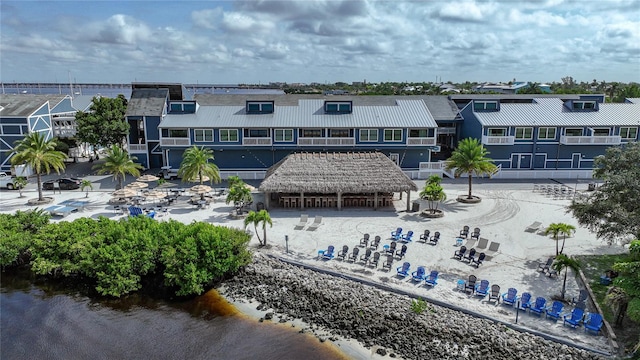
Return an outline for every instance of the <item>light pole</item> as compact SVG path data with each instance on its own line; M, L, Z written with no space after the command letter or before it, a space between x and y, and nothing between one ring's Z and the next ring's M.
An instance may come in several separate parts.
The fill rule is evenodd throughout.
M286 252L288 254L289 252L288 247L288 243L289 239L288 235L285 235Z

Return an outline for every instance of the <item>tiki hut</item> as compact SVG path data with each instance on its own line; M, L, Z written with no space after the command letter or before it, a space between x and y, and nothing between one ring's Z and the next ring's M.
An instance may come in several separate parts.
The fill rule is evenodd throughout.
M267 208L270 201L277 201L279 205L286 208L333 207L340 209L344 207L370 207L376 209L381 206L390 206L394 192L407 192L407 211L410 205L409 196L410 191L417 191L417 186L390 158L379 152L361 153L293 153L270 168L258 189L266 194Z

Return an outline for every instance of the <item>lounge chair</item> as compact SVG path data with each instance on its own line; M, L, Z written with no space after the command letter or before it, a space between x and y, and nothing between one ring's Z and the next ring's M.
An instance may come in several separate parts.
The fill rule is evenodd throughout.
M497 253L500 246L500 243L495 242L491 242L488 249L485 251L484 251L486 255L485 259L486 261L490 261Z
M401 237L403 229L400 227L399 226L396 230L391 232L391 238L395 239L393 240L397 240Z
M361 240L360 238L360 243L359 245L363 247L367 247L370 237L371 236L367 233L366 232Z
M562 313L564 305L562 302L558 301L554 301L551 306L546 309L546 318L550 317L555 320L557 320L562 316L561 312Z
M378 236L375 236L374 240L370 243L369 247L374 250L377 250L380 242L381 241L381 237L377 235Z
M359 249L358 247L354 247L352 252L349 256L347 260L352 262L356 262L358 259L359 253Z
M338 252L337 257L342 259L344 261L347 255L349 248L347 245L343 245L343 246L342 250Z
M466 261L470 263L474 260L476 252L475 248L471 248L466 256L465 255L463 259L460 260Z
M437 245L438 242L440 238L440 233L439 231L435 231L433 237L432 235L429 241L435 245Z
M322 216L315 216L313 223L308 226L307 231L313 231L315 230L321 225L322 221Z
M582 323L584 315L584 309L582 309L577 307L572 310L570 314L567 314L563 316L563 325L567 325L575 329L577 327Z
M424 280L426 275L426 271L424 267L423 266L419 266L416 271L412 272L412 280L417 281L415 282L420 282Z
M476 290L475 289L477 278L475 275L470 275L468 278L468 280L465 286L465 292L472 293Z
M500 290L500 286L495 284L491 286L491 290L489 296L489 301L495 300L496 301L499 303L501 297Z
M588 314L584 322L584 326L585 332L592 332L596 334L597 335L600 331L603 324L603 321L602 316L598 313L591 313L589 314Z
M425 278L425 283L426 285L434 287L437 283L439 272L434 270L435 271L431 271L429 275Z
M143 210L139 207L133 206L131 206L128 208L129 212L129 216L138 216L143 214Z
M425 230L423 234L420 235L419 240L420 241L426 243L428 240L429 242L430 232L429 230Z
M551 256L550 258L547 259L546 263L540 263L538 266L537 270L540 271L545 272L549 270L554 260Z
M294 229L301 229L305 227L308 221L308 215L306 214L302 214L300 218L299 222L295 227Z
M393 241L390 244L389 248L386 251L387 254L394 255L396 250L397 244L397 242Z
M509 288L507 292L503 294L502 295L502 300L503 304L509 305L513 307L517 300L517 289L513 288Z
M588 298L588 291L584 289L579 291L579 294L577 298L576 297L572 298L572 304L585 303Z
M374 252L372 257L369 260L369 265L377 268L380 258L381 254L378 252Z
M408 262L404 262L402 266L397 268L397 275L400 277L406 277L409 275L410 267L410 263Z
M454 256L453 256L455 259L462 260L465 254L467 249L466 246L461 246L459 249L454 252Z
M530 293L526 292L525 292L520 296L519 300L520 304L520 309L525 311L531 307L531 300L532 296Z
M401 249L397 251L395 255L400 259L404 258L404 257L406 254L408 247L407 249L407 245L403 244Z
M465 225L461 231L460 230L459 237L466 239L468 237L470 228L468 227L470 226Z
M478 240L478 244L474 247L478 250L483 250L487 248L489 240L485 238L479 238Z
M408 242L407 243L412 241L412 239L414 232L410 230L405 234L401 235L400 241L404 242Z
M477 269L482 264L486 257L486 255L483 251L482 253L480 253L478 257L471 260L470 263L472 265L476 266Z
M322 254L322 259L326 260L330 260L334 258L334 246L330 245Z
M360 258L360 261L364 263L365 265L369 262L368 261L372 254L372 250L370 249L366 249L365 255L364 253Z
M481 280L480 284L477 284L475 290L474 288L474 293L476 296L485 297L489 292L489 281L487 280Z
M534 304L529 308L529 312L532 313L532 312L538 315L539 317L544 311L545 313L546 299L543 297L537 297Z
M478 240L480 236L480 228L475 227L470 237L473 241L473 239Z
M77 209L75 208L59 205L55 205L47 207L43 210L48 213L52 216L58 216L65 217L71 213L72 212L77 211Z
M387 255L386 261L383 264L383 269L387 269L387 271L390 271L393 263L394 259L393 255Z
M525 228L525 231L534 233L535 232L542 226L542 223L537 221L535 222L534 222L530 225Z

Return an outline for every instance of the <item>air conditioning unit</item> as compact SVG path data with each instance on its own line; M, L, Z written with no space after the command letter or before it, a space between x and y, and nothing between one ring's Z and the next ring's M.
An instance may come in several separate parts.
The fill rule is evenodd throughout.
M435 153L437 153L441 151L441 146L437 145L439 146L435 146L431 148L431 151Z

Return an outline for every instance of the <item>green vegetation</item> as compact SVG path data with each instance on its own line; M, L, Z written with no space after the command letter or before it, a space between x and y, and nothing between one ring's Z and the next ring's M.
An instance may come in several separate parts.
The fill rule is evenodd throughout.
M443 188L440 184L441 184L442 178L437 175L430 176L425 185L424 189L420 192L419 196L423 199L428 201L428 205L430 213L435 213L438 209L438 204L443 201L447 198Z
M89 190L93 190L93 185L91 181L89 180L83 179L81 182L80 187L81 191L84 191L85 187L87 189L86 192L86 196L84 197L88 198Z
M261 246L267 246L267 240L266 225L268 224L272 227L272 220L269 213L264 209L257 212L250 211L244 220L244 224L245 228L250 224L254 225L255 232ZM259 224L262 224L263 235L263 239L261 239L258 233L257 229Z
M19 191L19 197L23 198L23 189L28 183L27 177L19 176L15 178L14 183L14 184Z
M120 94L117 98L110 98L97 96L93 98L91 107L89 112L80 111L76 113L75 121L76 119L77 132L76 136L79 142L85 142L91 144L96 149L101 146L104 147L109 147L113 145L122 145L129 133L129 124L125 119L125 115L128 102L124 95Z
M245 205L251 203L253 200L250 189L248 188L246 183L242 179L237 176L228 177L229 192L225 201L226 204L233 202L240 215L243 211Z
M42 181L41 177L43 173L50 173L53 169L59 174L65 167L64 161L66 154L56 150L56 142L52 139L47 140L46 135L42 132L32 132L24 137L23 139L16 142L15 155L9 160L13 166L25 164L31 167L37 177L38 197L39 201L43 201L42 185Z
M579 262L575 259L571 257L567 256L563 254L558 254L553 263L552 267L559 275L564 269L564 277L563 284L561 292L561 298L564 299L566 291L566 284L568 272L568 269L570 269L577 273L581 266Z
M573 225L562 223L553 223L548 226L546 230L545 235L552 235L556 243L556 256L562 253L564 248L566 236L569 236L574 233L576 229ZM559 235L563 235L563 240L562 249L559 250Z
M465 173L468 174L468 199L472 199L472 180L473 174L480 175L491 174L498 169L491 159L487 157L489 153L482 145L478 139L468 138L460 141L457 147L453 152L450 158L446 160L445 165L446 169L450 170L454 169L454 176L458 177Z
M415 313L419 315L423 313L425 310L429 309L429 305L428 304L423 298L418 298L420 299L412 299L411 306L411 310Z
M98 169L98 174L112 174L114 180L118 182L118 189L123 188L123 182L125 179L127 173L136 177L140 175L140 170L142 170L142 165L135 163L136 157L129 156L128 152L118 145L112 145L107 151L107 153L103 163L93 166L93 169Z
M221 180L218 167L212 162L214 159L213 151L203 147L198 148L196 145L186 150L183 155L183 160L178 171L178 175L185 181L191 181L198 180L199 184L203 184L205 175L211 183L219 183Z
M163 286L168 287L178 296L195 295L203 293L207 285L237 271L240 267L250 262L251 255L246 246L250 239L249 235L242 230L196 222L186 225L176 221L158 222L144 216L134 217L115 221L102 217L98 220L83 218L70 222L48 223L49 217L41 212L18 212L14 215L0 215L2 240L0 244L2 267L24 264L30 259L31 270L36 274L60 278L71 277L89 280L100 295L118 297L141 289L144 277L161 278Z

